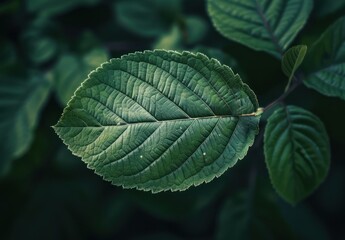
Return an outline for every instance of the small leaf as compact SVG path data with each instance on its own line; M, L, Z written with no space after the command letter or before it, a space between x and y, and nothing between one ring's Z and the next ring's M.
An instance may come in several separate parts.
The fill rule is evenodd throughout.
M345 100L345 23L345 17L342 17L327 29L321 36L312 46L306 57L305 64L302 65L304 69L306 76L304 83L306 86L316 90L321 93L327 96L334 96Z
M171 29L173 25L176 20L175 18L180 14L181 8L181 0L142 0L138 1L134 0L128 0L115 3L114 8L114 12L116 16L118 22L124 27L130 31L136 34L140 35L144 37L158 37L167 32Z
M282 64L282 69L284 73L288 78L289 76L289 81L291 81L291 79L295 73L296 71L303 61L305 55L307 51L307 46L303 45L299 45L291 48L283 55Z
M208 0L208 11L214 25L219 32L226 37L256 50L265 51L279 58L296 36L305 24L312 9L313 5L313 0L273 0L269 1L263 0Z
M187 52L180 53L172 51L156 50L126 55L119 59L112 59L93 72L77 91L70 101L61 118L54 128L56 132L75 155L80 156L87 165L106 180L126 188L134 188L156 192L167 190L184 190L191 186L207 182L218 176L245 156L249 147L253 142L258 129L259 116L243 116L255 112L258 106L256 97L247 85L243 84L239 76L234 74L230 68L220 64L217 60L209 59L204 55Z
M288 83L286 88L285 91L289 88L291 81L296 71L302 63L305 55L307 51L307 46L303 45L299 45L291 48L283 55L282 64L282 70L284 73L289 79L288 78Z
M1 76L0 87L0 142L2 143L0 147L1 156L0 163L0 175L6 173L9 169L11 160L19 157L27 151L31 143L33 135L32 131L35 129L42 107L46 101L50 90L50 83L36 74L26 78L16 78L5 76Z
M295 204L310 194L325 178L328 172L330 161L330 153L328 135L320 119L308 111L295 106L279 107L269 118L264 135L264 147L266 162L271 180L274 187L281 197L290 203Z

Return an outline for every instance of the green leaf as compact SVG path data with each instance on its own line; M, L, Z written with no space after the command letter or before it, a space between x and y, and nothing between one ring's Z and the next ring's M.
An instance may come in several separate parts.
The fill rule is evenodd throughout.
M77 88L87 77L90 71L91 71L97 67L102 63L108 59L108 53L102 48L94 48L87 53L83 56L80 56L72 54L65 54L61 57L51 73L55 83L55 88L58 99L62 105L66 105L68 101L71 97Z
M6 173L9 169L11 160L19 157L26 152L30 145L33 137L33 131L36 127L40 112L47 99L50 88L50 83L36 74L33 74L27 78L16 78L5 76L1 76L0 87L0 142L2 143L0 147L1 156L0 165L0 175Z
M270 1L266 0L208 0L208 11L214 25L220 33L229 39L240 43L256 50L265 51L275 56L280 58L282 54L300 31L306 22L313 6L313 0L274 0Z
M317 188L327 175L330 163L330 153L328 136L323 124L317 117L308 111L295 106L289 106L285 107L280 107L269 117L264 136L264 147L266 162L271 180L274 187L281 197L291 204L295 204L310 194L313 190Z
M181 8L181 0L172 0L168 1L164 0L127 0L115 3L114 8L114 12L116 16L118 22L124 27L130 31L136 34L140 35L144 37L157 37L162 35L170 30L174 22L176 23L176 17L180 14Z
M291 48L283 55L282 64L282 69L284 73L288 78L289 76L289 80L290 82L292 78L296 71L302 63L304 58L307 51L307 46L303 45L298 45Z
M93 72L77 91L70 101L61 118L54 128L56 132L75 155L82 157L89 167L106 180L126 188L134 188L156 192L167 190L184 190L191 186L211 181L214 177L218 176L245 156L258 130L259 117L252 114L258 107L256 96L229 67L220 64L217 60L209 59L204 55L187 52L180 53L172 51L156 50L126 55L119 59L112 59Z
M327 29L313 45L307 55L305 63L303 66L305 72L306 78L304 82L306 86L316 90L321 93L327 96L334 96L345 100L345 27L345 17L342 17Z
M296 71L302 63L304 58L307 51L307 46L303 45L298 45L291 48L283 55L282 62L282 70L287 77L289 78L287 86L285 90L286 91L289 87L292 79Z

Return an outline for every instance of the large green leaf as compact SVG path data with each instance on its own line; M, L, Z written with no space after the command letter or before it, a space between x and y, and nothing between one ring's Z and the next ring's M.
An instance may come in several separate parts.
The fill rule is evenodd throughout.
M57 133L74 154L81 157L91 169L116 185L121 185L126 188L134 188L156 192L166 190L183 190L191 186L211 181L214 177L218 176L245 156L257 133L259 117L253 115L258 106L255 95L228 66L221 65L216 59L208 59L204 54L180 53L172 51L156 50L126 55L119 59L114 59L104 64L89 76L71 99L60 120L54 128Z
M317 117L308 111L295 106L288 106L286 107L280 107L269 117L264 136L264 147L266 162L272 183L276 190L284 199L290 203L295 204L310 194L325 178L328 172L330 161L330 153L328 136L323 124Z
M306 78L304 82L305 85L316 90L325 95L330 96L335 96L345 100L345 17L342 17L326 30L316 42L312 46L306 58L305 63L303 66L306 74Z
M181 8L181 0L168 0L170 1L162 0L128 0L115 3L114 7L114 11L118 22L124 27L130 31L139 35L146 37L157 37L169 31L172 27L173 23L177 21L176 17L180 14Z
M32 132L37 124L38 117L41 109L47 99L50 87L50 83L36 74L28 77L29 78L16 78L5 76L1 76L0 87L0 140L1 144L0 149L1 154L0 165L0 175L8 171L10 164L10 160L17 158L27 151L32 141L33 134Z
M302 28L307 20L313 5L313 0L224 0L208 0L208 11L214 25L219 32L226 37L234 41L238 42L256 50L260 50L265 51L277 57L281 57L284 50L286 50L297 34Z

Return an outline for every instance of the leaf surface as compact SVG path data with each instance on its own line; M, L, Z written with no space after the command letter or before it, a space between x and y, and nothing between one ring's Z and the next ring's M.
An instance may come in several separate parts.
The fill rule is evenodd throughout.
M328 136L323 124L317 117L308 111L295 106L279 107L269 118L264 135L264 147L266 162L272 184L281 197L290 203L295 204L310 194L325 178L328 172L330 161L330 152Z
M223 0L208 0L208 11L215 27L223 36L256 50L265 51L279 58L296 36L305 24L312 9L313 5L313 0Z
M29 77L28 79L24 78L16 78L5 76L1 76L0 87L0 139L1 143L0 150L2 154L0 161L0 175L6 173L9 169L11 160L20 157L29 147L31 143L33 135L32 131L35 129L41 109L48 97L50 90L50 83L36 74Z
M126 188L134 188L156 192L167 190L184 190L191 186L211 181L214 177L218 176L245 156L257 133L259 117L246 115L255 112L258 106L256 97L247 85L243 84L239 76L234 74L230 68L220 64L217 60L207 58L204 54L180 53L172 51L156 50L126 55L119 59L113 59L94 71L76 92L54 129L74 154L81 157L91 169L116 185L121 185Z
M305 63L307 63L303 65L306 76L304 83L306 86L316 90L321 93L327 96L334 96L345 100L345 17L342 17L327 29L316 42L312 46L306 58Z

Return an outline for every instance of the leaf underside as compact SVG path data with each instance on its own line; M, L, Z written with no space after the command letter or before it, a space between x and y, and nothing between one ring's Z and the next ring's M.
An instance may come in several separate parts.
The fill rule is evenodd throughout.
M306 22L313 6L313 0L223 0L208 0L208 11L215 27L221 34L230 39L253 49L267 52L279 58L300 31Z
M90 74L88 78L77 91L65 109L61 118L54 128L57 133L74 154L81 157L87 165L106 180L126 188L134 188L156 192L167 190L184 190L191 186L211 181L214 177L219 176L227 169L244 157L258 130L259 116L242 116L256 111L258 104L254 94L229 67L220 64L217 60L207 58L204 54L180 53L172 51L156 50L126 55L119 59L112 59Z
M306 73L306 78L304 82L305 85L327 96L331 96L338 97L345 100L345 17L342 17L327 29L313 45L307 55L306 64L303 66Z
M277 192L287 201L292 204L295 204L310 194L325 178L329 169L330 159L330 153L328 135L321 121L314 115L308 111L295 106L279 107L269 118L264 135L264 147L266 162L272 183Z

